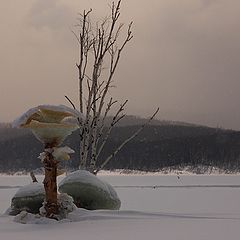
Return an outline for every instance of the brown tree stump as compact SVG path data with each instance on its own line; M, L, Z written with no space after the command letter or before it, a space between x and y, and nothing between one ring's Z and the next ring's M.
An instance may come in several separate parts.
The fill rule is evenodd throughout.
M52 151L49 151L45 150L46 156L43 162L45 170L45 177L43 182L45 190L46 196L45 202L46 201L45 207L46 213L46 217L51 218L55 218L55 215L58 214L57 192L57 167L58 161L55 160L51 152Z

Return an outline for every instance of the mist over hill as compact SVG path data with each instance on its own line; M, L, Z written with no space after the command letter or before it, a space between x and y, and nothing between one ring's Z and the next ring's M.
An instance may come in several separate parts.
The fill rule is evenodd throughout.
M105 169L128 169L133 170L156 171L167 167L174 169L185 166L189 166L193 169L201 167L205 168L212 167L217 167L229 172L235 172L240 170L240 132L236 131L213 128L183 123L167 121L154 120L151 124L144 129L140 134L127 145L106 165ZM33 135L28 129L13 129L7 124L0 124L0 172L30 171L42 167L40 160L38 159L39 153L43 151L43 146ZM118 126L114 128L105 148L100 157L100 162L105 160L108 155L127 138L133 134L146 120L138 117L128 116ZM75 150L75 154L72 155L71 160L67 162L65 167L73 169L78 168L79 153L78 149L79 143L78 133L76 130L64 143Z

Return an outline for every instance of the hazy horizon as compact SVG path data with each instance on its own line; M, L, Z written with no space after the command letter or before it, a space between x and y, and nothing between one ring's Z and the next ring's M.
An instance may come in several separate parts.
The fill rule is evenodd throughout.
M128 98L127 114L146 117L150 115L158 106L160 109L157 119L180 121L216 127L230 128L240 130L240 112L238 108L240 81L240 46L240 34L239 30L240 20L240 2L235 0L152 0L146 1L128 0L122 0L121 21L126 24L133 20L133 39L126 48L122 57L114 79L115 88L111 89L111 95L121 102ZM78 99L78 87L76 66L78 47L71 30L76 22L77 14L85 9L93 8L92 16L98 18L108 15L110 0L33 0L17 1L1 1L0 27L1 31L0 60L1 65L0 78L1 87L0 98L0 122L9 122L13 120L29 108L42 104L68 104L63 95L68 95L76 104Z

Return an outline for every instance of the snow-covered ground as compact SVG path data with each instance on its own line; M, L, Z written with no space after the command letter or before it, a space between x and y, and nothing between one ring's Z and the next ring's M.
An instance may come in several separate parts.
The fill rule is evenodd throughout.
M199 240L207 239L205 240L222 239L226 240L235 239L239 239L240 215L240 175L180 175L179 179L177 175L119 175L105 174L98 176L103 180L107 181L114 186L122 202L121 211L86 211L80 210L70 216L71 222L64 222L52 224L22 224L14 222L12 217L0 215L0 239L9 240L56 239L60 240L64 239L105 240L135 239L139 240L146 239L158 239L169 240L167 239L186 240L190 239ZM10 204L10 199L18 189L18 186L30 183L30 177L26 176L0 176L0 212L3 214ZM43 178L38 176L38 180Z

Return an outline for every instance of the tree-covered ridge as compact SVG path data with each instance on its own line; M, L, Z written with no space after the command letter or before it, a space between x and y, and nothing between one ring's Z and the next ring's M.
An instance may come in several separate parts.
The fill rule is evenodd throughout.
M134 139L126 146L106 165L105 169L130 169L150 171L156 171L166 167L175 168L181 166L192 166L193 168L199 166L215 166L230 171L238 171L240 168L240 132L236 131L190 125L165 124L149 125ZM37 158L42 149L41 145L28 130L23 130L6 128L0 130L0 171L2 172L26 170L30 170L42 167L41 161ZM108 155L123 141L140 126L130 124L126 126L119 126L114 128L100 159L104 159ZM79 153L78 149L79 143L78 133L77 132L67 139L66 144L72 147L76 152L67 164L68 168L77 168Z

